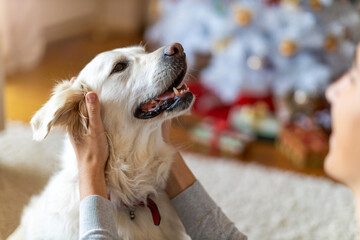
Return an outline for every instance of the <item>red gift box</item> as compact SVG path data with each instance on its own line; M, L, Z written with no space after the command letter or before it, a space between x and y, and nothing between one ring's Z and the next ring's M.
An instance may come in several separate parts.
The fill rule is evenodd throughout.
M315 126L308 128L303 128L294 124L284 126L279 137L279 140L277 145L281 152L289 158L294 164L303 168L308 167L323 167L323 162L328 152L328 139L327 135L324 130Z
M221 100L214 92L203 85L198 81L194 80L190 82L189 81L188 86L190 90L195 96L196 100L193 106L193 113L201 116L214 118L223 121L227 121L230 111L232 107L237 106L253 105L259 102L265 103L269 108L269 110L274 111L275 109L273 98L271 94L259 96L255 96L245 92L242 92L236 100L231 104L224 104Z

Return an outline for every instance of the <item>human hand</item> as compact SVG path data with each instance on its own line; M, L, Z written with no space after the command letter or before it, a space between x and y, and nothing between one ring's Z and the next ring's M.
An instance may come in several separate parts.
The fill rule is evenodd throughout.
M70 139L75 151L77 157L79 169L80 170L83 168L93 167L97 169L103 173L105 168L106 163L109 156L109 150L106 133L103 126L102 121L100 114L100 104L97 97L96 93L92 92L86 93L86 105L88 113L89 121L87 135L79 139L75 139L71 133L69 133Z
M81 199L89 195L99 195L106 198L107 194L105 180L105 175L104 171L109 155L109 148L106 134L100 114L100 104L97 95L93 92L86 93L86 106L87 108L89 121L87 135L80 139L76 138L69 132L70 140L75 151L78 163L79 177L80 191ZM73 83L74 79L71 80Z
M176 152L174 157L175 159L171 166L170 173L167 184L166 191L169 198L172 199L192 185L196 180L193 174L184 161L179 152ZM163 138L166 143L171 144L170 136L171 124L171 120L168 120L162 124L162 132Z

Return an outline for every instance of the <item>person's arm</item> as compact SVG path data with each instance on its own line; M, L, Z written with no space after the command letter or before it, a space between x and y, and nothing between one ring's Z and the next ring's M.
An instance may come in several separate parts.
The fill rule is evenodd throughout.
M118 238L113 211L113 205L107 198L107 193L104 170L109 154L108 144L106 135L100 115L100 104L95 93L90 92L86 96L86 104L89 120L88 132L86 136L81 139L75 139L69 131L70 139L75 151L77 157L79 174L80 205L79 214L79 238L82 240L101 239L106 240L113 240Z
M82 240L114 240L118 239L118 236L114 216L113 214L114 210L112 203L108 200L98 195L89 195L82 200L80 204L79 215L79 239Z
M175 160L172 165L167 183L166 191L169 198L172 199L189 187L196 181L196 179L191 171L182 159L181 155L177 151L175 154ZM171 119L163 123L162 128L163 138L166 143L171 144L170 135L171 123Z
M239 231L235 226L220 209L207 193L200 183L196 179L178 151L175 155L175 160L171 168L170 174L167 186L166 191L175 209L187 232L192 239L229 239L244 240L248 238ZM169 131L170 133L171 122L166 122L163 126L163 135L164 141L170 143Z

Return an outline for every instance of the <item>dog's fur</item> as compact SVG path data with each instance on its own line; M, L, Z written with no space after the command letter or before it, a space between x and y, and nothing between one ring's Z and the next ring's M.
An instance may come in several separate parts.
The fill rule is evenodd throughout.
M170 86L172 79L176 77L178 65L176 61L167 63L163 58L163 47L151 53L146 53L142 47L130 47L110 51L99 54L82 70L73 84L68 81L64 81L57 85L51 98L35 115L31 122L34 132L34 139L39 141L45 138L53 126L58 125L67 127L70 132L79 138L86 133L88 123L84 96L90 91L97 92L101 105L101 113L104 125L107 132L110 146L110 157L105 171L108 190L113 204L116 223L120 239L189 239L182 225L163 190L165 186L173 156L173 149L162 140L161 126L164 121L184 113L191 105L163 113L155 118L144 120L135 118L133 114L136 106L162 92ZM39 196L33 197L23 214L20 225L17 229L8 239L64 240L79 239L79 207L80 201L78 181L78 171L75 153L67 138L62 159L62 169L53 176L44 190ZM135 212L136 216L135 220L130 220L129 211L124 204L131 206L134 202L141 201L146 202L146 198L149 194L158 207L162 218L160 226L154 226L150 211L145 207L137 207ZM120 60L126 61L128 66L123 72L111 74L113 67Z

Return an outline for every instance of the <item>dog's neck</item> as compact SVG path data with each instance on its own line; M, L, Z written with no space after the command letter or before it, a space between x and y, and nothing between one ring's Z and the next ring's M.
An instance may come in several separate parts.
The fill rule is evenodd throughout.
M148 194L155 194L159 190L164 188L172 160L173 151L171 147L163 141L161 129L161 123L139 124L136 128L135 126L130 129L124 125L109 126L105 120L104 124L109 134L109 140L111 148L110 157L106 171L108 188L109 188L113 198L120 200L127 204L131 204L132 202L145 199Z
M132 125L126 124L118 124L114 126L107 124L105 119L104 125L105 124L109 138L113 153L117 157L123 159L126 163L131 165L137 167L141 166L148 158L152 156L161 154L163 148L170 148L164 141L162 136L161 127L161 123L141 124L136 124Z

